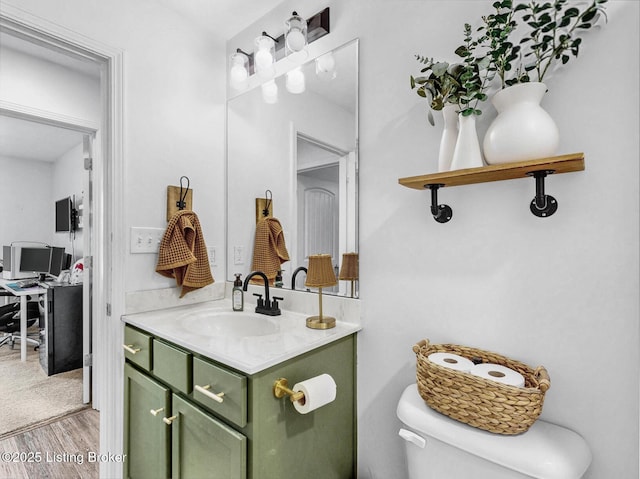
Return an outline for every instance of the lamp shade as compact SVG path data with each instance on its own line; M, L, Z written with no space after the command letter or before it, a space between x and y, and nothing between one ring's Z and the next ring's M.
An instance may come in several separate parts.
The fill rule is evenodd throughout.
M327 254L321 254L317 255L310 255L307 274L304 286L320 288L333 286L337 284L334 268L333 268L331 255Z
M358 279L359 270L358 265L359 258L358 257L358 253L344 253L342 259L342 263L339 275L339 280L354 280Z

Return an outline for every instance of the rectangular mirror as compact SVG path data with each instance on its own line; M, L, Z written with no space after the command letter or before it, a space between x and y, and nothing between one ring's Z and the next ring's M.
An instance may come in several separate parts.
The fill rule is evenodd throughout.
M282 264L283 287L304 290L305 271L298 272L294 286L291 278L299 267L307 267L308 255L325 253L332 256L337 278L343 253L358 253L358 39L346 44L301 65L295 73L276 78L277 96L273 96L274 84L254 88L228 100L227 111L227 280L232 281L237 272L244 277L251 272L256 226L256 199L269 197L274 217L281 223L290 260ZM338 286L323 289L323 293L351 296L351 281L338 281ZM357 297L357 280L353 293Z

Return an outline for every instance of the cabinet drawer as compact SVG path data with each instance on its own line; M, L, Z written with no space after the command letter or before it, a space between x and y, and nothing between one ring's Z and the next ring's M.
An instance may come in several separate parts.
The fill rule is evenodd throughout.
M152 337L127 325L126 324L124 334L124 344L125 358L148 371L151 371L152 362Z
M245 426L247 422L247 382L246 377L229 371L216 365L198 358L193 358L193 381L194 387L192 395L193 399L206 408L216 413L241 427ZM207 392L217 395L223 393L221 402L212 399ZM201 388L205 389L204 393Z
M153 338L153 374L160 379L168 384L186 394L190 394L192 387L192 354L176 347Z

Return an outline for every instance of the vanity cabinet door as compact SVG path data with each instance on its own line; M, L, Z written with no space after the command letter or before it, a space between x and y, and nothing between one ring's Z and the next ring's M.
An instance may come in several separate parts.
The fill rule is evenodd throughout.
M174 418L172 424L172 479L194 479L198 478L219 479L246 479L246 437L229 427L180 397L174 394L172 414Z
M136 479L143 478L157 479L170 477L170 428L163 422L163 418L169 415L171 408L171 393L169 389L153 379L143 374L130 365L125 363L124 436L124 452L126 456L124 466L124 474L126 478Z

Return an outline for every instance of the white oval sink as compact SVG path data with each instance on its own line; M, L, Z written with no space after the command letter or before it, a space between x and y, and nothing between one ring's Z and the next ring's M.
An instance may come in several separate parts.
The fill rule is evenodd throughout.
M242 312L212 311L204 310L177 317L177 322L186 330L192 333L207 336L246 337L263 336L275 333L279 331L279 324L272 318L268 316L250 312Z

